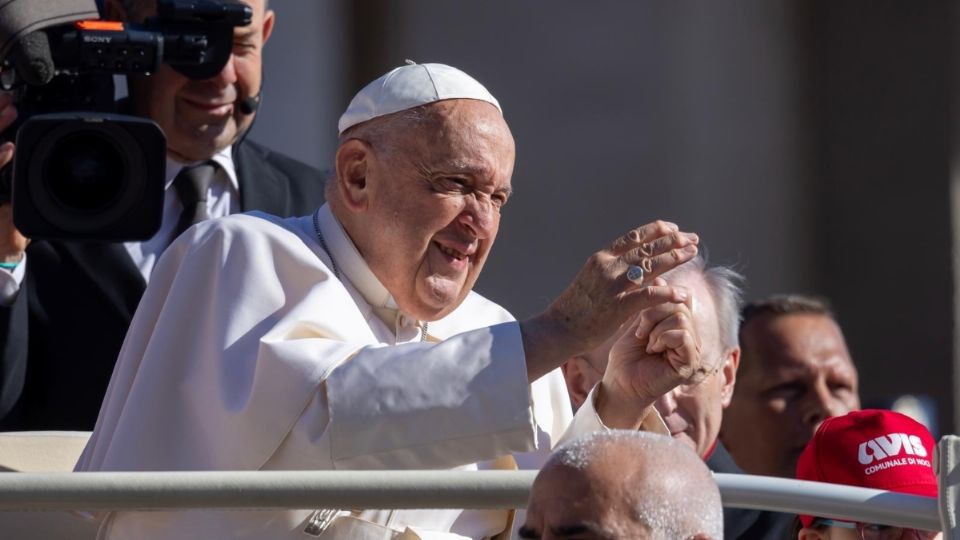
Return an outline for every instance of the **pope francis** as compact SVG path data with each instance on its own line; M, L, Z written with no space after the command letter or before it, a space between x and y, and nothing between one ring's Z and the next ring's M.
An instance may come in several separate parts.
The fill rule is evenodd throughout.
M498 234L500 212L510 199L515 146L498 101L478 82L458 69L438 64L410 64L391 71L359 91L341 118L334 176L326 185L327 204L305 218L284 219L253 213L199 223L176 240L161 258L127 335L94 431L77 471L538 468L561 438L604 428L663 429L650 404L673 386L702 377L699 340L691 323L689 291L668 285L656 276L695 257L698 237L661 220L636 228L591 256L575 279L542 314L518 323L502 308L471 291ZM196 538L477 539L511 534L509 514L491 511L314 509L282 511L115 512L102 516L102 539ZM574 419L558 366L575 352L591 350L616 332L620 334L604 378Z

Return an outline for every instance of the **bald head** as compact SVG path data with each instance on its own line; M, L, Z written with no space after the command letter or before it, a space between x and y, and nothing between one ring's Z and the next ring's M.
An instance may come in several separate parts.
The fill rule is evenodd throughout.
M528 505L526 522L520 531L520 537L529 539L580 538L612 540L625 539L722 539L722 508L718 489L712 476L700 458L685 445L668 437L643 432L615 431L592 434L564 445L557 450L537 476Z

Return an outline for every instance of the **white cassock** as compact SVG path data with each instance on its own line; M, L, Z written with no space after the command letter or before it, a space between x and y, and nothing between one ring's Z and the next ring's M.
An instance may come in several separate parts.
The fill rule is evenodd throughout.
M319 242L313 216L285 219L259 214L236 215L195 226L173 243L161 258L127 334L93 434L77 466L78 471L221 470L481 469L500 456L512 454L521 468L538 468L571 423L572 415L563 378L558 369L528 386L520 328L508 312L472 291L453 313L428 325L427 334L441 343L422 342L422 325L398 312L395 302L368 267L326 205L317 213L317 222L341 277L335 278L334 263ZM311 538L303 532L310 511L231 511L199 510L184 512L114 512L106 515L100 538L120 539L187 538ZM402 532L408 527L431 539L431 531L451 532L480 539L504 529L505 512L441 510L364 511L359 518ZM572 430L585 431L598 428L594 408L582 407Z

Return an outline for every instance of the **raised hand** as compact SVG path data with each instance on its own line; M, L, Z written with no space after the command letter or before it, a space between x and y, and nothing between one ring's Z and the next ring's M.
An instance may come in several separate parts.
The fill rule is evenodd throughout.
M682 303L688 295L684 289L667 286L665 282L652 283L657 276L696 257L699 239L696 234L681 232L675 224L657 221L630 231L613 242L611 246L592 255L587 261L574 280L542 315L522 323L528 375L533 380L554 368L571 355L593 349L612 335L629 319L642 310L665 303ZM627 275L632 267L643 268L643 279ZM634 268L634 275L640 271Z

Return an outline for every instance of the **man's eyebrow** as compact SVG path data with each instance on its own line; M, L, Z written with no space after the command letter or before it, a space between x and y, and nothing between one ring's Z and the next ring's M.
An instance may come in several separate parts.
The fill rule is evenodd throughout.
M518 536L523 539L534 540L541 538L540 534L538 533L532 528L525 526L521 526L518 532Z
M458 177L456 176L468 177L472 182L478 179L485 183L488 176L492 175L492 168L486 164L480 163L471 163L458 160L428 167L423 164L415 164L420 174L424 177L429 179L445 177ZM502 193L508 197L512 196L514 192L512 187L508 185L494 190L494 193Z
M482 177L488 174L490 170L489 168L483 165L471 164L459 162L454 162L443 165L437 168L448 174L456 174Z
M561 525L550 528L553 535L561 538L578 535L585 533L589 533L599 539L604 540L615 540L615 538L607 531L595 523L587 521L568 525Z
M801 366L791 366L778 369L769 371L771 372L766 376L766 380L800 380L808 378L813 374L811 370Z
M598 540L616 540L616 537L594 522L586 521L577 523L560 525L549 527L553 537L564 538L578 536L587 533L592 537ZM535 530L527 527L521 527L518 532L519 538L531 539L535 540L542 537Z

